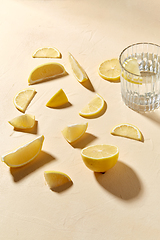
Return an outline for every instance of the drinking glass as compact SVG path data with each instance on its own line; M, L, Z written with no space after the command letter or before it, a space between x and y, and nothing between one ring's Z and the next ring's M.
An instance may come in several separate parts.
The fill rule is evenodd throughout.
M121 67L121 92L122 98L125 104L130 108L136 111L141 112L151 111L159 108L160 104L160 46L156 44L143 42L145 43L138 43L131 45L127 47L122 51L120 55L119 60ZM140 75L133 74L125 69L125 62L131 58L136 58L139 65Z

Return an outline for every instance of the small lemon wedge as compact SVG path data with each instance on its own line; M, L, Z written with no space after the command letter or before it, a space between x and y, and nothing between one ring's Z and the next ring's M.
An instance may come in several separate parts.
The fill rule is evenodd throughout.
M98 68L98 72L100 76L104 79L114 82L119 81L120 79L121 68L119 62L119 60L115 58L113 59L107 60L101 63Z
M2 162L3 162L9 166L10 167L19 167L23 166L27 164L37 157L37 156L40 152L43 144L44 138L44 137L45 136L41 135L29 142L22 146L21 146L14 150L6 154L1 157Z
M66 126L62 131L62 133L65 139L70 143L74 142L75 141L81 137L85 132L88 126L88 123L83 123L81 124L74 124Z
M63 105L67 103L68 103L68 99L64 91L62 90L64 89L60 89L57 93L56 92L54 96L53 94L53 97L47 102L46 106L49 107L58 107Z
M117 162L119 154L119 150L117 146L111 145L101 144L97 144L99 145L94 145L86 147L81 150L81 155L84 162L87 167L91 170L95 172L105 172L114 166Z
M36 93L35 89L29 88L22 90L18 92L15 96L13 100L13 102L16 108L20 111L24 113L26 110L29 104L35 95Z
M53 62L49 62L51 63L47 63L40 65L33 70L30 74L28 79L28 83L31 85L32 84L38 83L49 80L53 79L57 77L64 76L66 73L64 66L62 64Z
M35 124L35 116L34 116L30 114L24 114L19 116L18 116L9 121L8 121L14 128L19 129L24 129L33 128L33 127Z
M84 70L77 61L72 55L73 54L69 53L69 61L74 75L77 80L82 83L83 82L89 79L88 78L88 77L85 71Z
M142 134L140 130L135 126L131 124L125 123L124 124L120 124L116 126L111 130L111 134L114 135L128 138L140 141L142 141Z
M61 56L61 54L59 50L53 47L43 47L38 49L33 53L32 57L35 58L60 58Z
M105 101L104 100L99 94L96 94L92 100L79 112L79 116L80 115L84 117L91 117L95 116L101 112L103 110Z
M66 174L62 172L56 171L45 171L44 174L45 179L50 189L53 189L61 186L69 182L72 182L71 178Z

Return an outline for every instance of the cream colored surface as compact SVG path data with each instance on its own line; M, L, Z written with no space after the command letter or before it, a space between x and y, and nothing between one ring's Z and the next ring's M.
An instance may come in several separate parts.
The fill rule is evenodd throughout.
M123 48L133 43L145 41L160 44L160 2L145 0L125 0L121 1L97 0L76 1L72 0L43 1L37 0L31 1L7 0L0 3L0 55L0 103L0 156L5 153L34 138L39 135L43 134L45 138L42 151L36 160L20 169L11 169L0 161L0 240L48 240L52 239L61 240L107 240L160 240L160 140L160 109L152 113L140 114L133 111L126 107L122 101L120 91L120 83L110 83L99 76L97 70L100 63L107 59L118 57ZM18 115L18 110L14 107L13 98L18 91L28 87L28 78L31 71L40 64L53 61L53 59L33 59L32 55L35 50L44 46L53 46L60 50L62 58L55 61L64 65L69 75L64 77L33 85L37 93L25 112L35 115L37 123L33 131L14 131L12 126L7 121ZM85 166L81 158L80 152L83 147L101 143L117 145L120 151L119 162L110 170L106 174L94 173ZM99 118L88 119L88 128L84 138L73 145L68 144L60 132L68 124L87 122L78 113L87 102L94 96L95 92L101 95L107 103L106 110ZM69 175L73 181L73 185L60 192L51 191L45 183L44 172L50 170L61 171ZM127 122L137 126L143 132L144 142L140 142L129 139L117 137L110 134L111 130L116 124ZM90 79L90 86L83 85L76 80L72 73L68 59L68 52L71 52L83 67ZM66 108L56 109L50 109L45 106L47 102L59 88L63 88L67 95L70 103Z

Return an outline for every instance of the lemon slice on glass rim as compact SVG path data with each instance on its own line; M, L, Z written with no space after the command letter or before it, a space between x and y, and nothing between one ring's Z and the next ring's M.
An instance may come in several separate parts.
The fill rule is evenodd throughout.
M129 82L136 84L138 84L142 85L142 77L140 71L138 62L136 58L130 58L125 61L124 60L122 72L121 74L123 78Z

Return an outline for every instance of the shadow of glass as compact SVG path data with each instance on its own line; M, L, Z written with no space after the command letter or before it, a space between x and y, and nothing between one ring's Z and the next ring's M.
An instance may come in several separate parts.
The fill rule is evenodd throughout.
M111 169L104 173L94 173L96 179L101 186L109 192L119 198L125 200L130 200L137 197L140 193L142 190L142 185L137 175L136 174L130 167L123 163L119 161L118 161L115 166Z
M153 111L151 112L139 113L142 115L146 117L147 117L153 121L158 124L160 124L160 112L157 110L159 109L155 110L153 113Z
M97 114L94 116L87 116L89 117L85 116L87 117L83 116L81 117L88 119L93 119L101 117L106 111L107 109L107 104L104 100L104 106L101 112Z
M76 141L72 143L70 143L71 146L75 148L77 148L84 149L82 148L86 147L86 145L90 144L90 143L96 139L97 139L97 137L89 133L85 133L81 138Z
M34 128L26 129L22 129L14 128L14 131L17 131L26 133L37 134L38 132L38 122L36 119L35 124L33 127Z
M48 163L56 159L51 155L43 151L40 152L40 153L34 160L27 164L21 167L15 168L10 168L10 172L13 177L14 182L17 182L24 178L28 175L35 171L39 168Z
M61 186L55 188L51 188L52 191L59 193L63 192L70 188L73 184L73 182L71 181Z
M90 80L89 79L81 83L84 87L93 92L95 92L95 90Z

